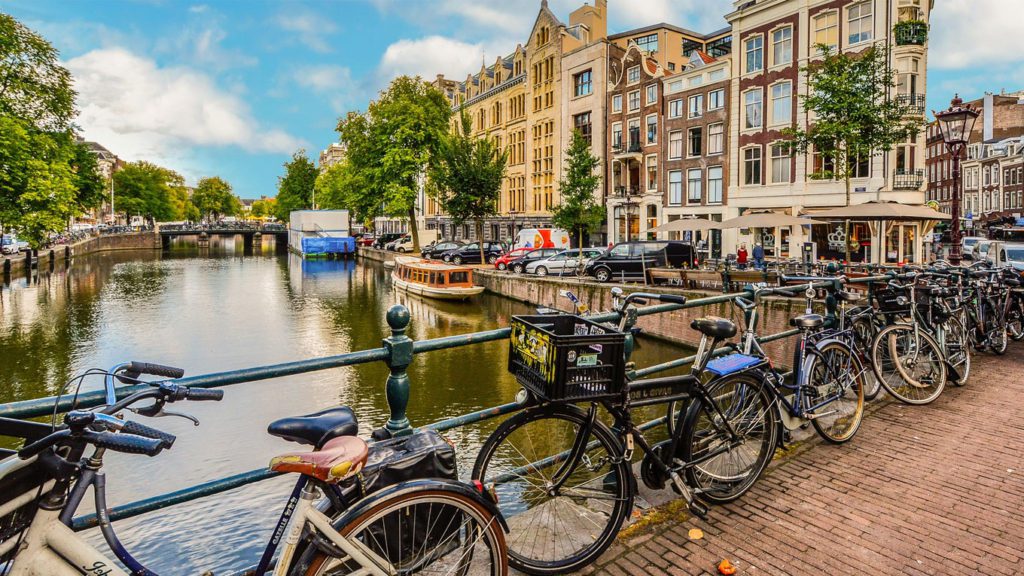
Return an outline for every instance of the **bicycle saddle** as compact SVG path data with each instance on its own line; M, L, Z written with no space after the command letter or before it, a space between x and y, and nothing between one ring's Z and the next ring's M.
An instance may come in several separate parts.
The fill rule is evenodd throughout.
M291 472L303 474L330 483L338 482L360 471L366 462L368 455L368 444L357 436L340 436L327 441L321 449L310 452L297 452L283 454L272 459L269 466L270 470L276 472Z
M355 415L349 407L343 406L329 409L303 416L283 418L272 422L267 429L268 433L286 440L303 444L312 445L317 449L324 447L329 440L344 436L355 436L358 431L358 423Z
M737 329L735 323L727 319L719 317L710 316L694 319L691 323L691 328L715 339L727 339L735 336Z
M790 325L794 327L805 329L816 328L822 326L824 323L824 317L819 314L805 314L790 319Z
M842 291L837 291L834 295L838 301L845 302L849 303L856 302L862 299L861 295L850 292Z

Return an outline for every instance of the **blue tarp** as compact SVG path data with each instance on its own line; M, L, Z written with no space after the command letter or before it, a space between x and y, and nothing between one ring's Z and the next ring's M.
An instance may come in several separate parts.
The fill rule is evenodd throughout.
M301 250L304 255L331 254L349 254L355 252L355 239L351 237L304 237L301 241Z

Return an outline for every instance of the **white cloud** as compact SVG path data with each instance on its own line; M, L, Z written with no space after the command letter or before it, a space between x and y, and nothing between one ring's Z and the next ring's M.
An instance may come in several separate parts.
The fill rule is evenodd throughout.
M219 88L209 76L188 67L159 67L154 61L137 55L122 48L96 49L66 62L74 77L80 111L78 121L86 137L100 142L120 156L129 159L147 159L188 173L194 147L238 147L251 152L272 153L289 153L300 147L309 147L305 142L281 130L261 127L245 102L236 95Z
M1024 64L1024 58L1018 48L1021 30L1021 24L1024 20L1024 2L1003 0L945 0L937 3L931 17L929 67L953 69L1013 63Z
M414 40L404 39L390 45L382 56L378 69L381 79L387 81L399 75L418 75L427 80L432 80L439 72L449 78L462 80L469 73L478 71L481 65L482 58L486 55L488 65L493 63L500 53L511 52L515 45L486 48L482 43L473 44L442 36L430 36Z
M352 99L353 91L358 92L358 88L353 80L351 72L347 67L331 65L314 65L298 67L293 74L293 81L299 85L309 89L318 94L326 97L335 112L340 113L344 111Z
M312 12L295 9L292 4L289 11L279 13L275 19L276 24L284 30L293 33L294 39L317 52L324 53L333 52L330 37L337 29L333 22L321 15Z

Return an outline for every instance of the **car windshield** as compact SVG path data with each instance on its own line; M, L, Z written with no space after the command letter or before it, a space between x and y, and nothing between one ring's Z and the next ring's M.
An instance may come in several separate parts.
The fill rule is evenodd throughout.
M1019 248L1009 248L1005 250L1006 256L1006 260L1013 261L1024 261L1024 246Z
M965 238L964 241L964 245L967 246L973 246L979 242L979 239L975 238Z
M982 253L987 253L989 249L990 245L990 244L986 243L985 244L981 244L978 246L978 250Z

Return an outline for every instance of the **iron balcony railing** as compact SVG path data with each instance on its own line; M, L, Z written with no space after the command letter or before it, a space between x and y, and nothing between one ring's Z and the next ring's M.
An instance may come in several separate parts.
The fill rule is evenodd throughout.
M923 94L909 93L911 94L899 94L897 97L897 101L903 106L907 107L907 113L911 115L918 116L925 114L926 96Z
M893 182L893 190L917 190L924 184L924 169L908 170L898 169L894 171Z
M922 21L911 20L898 22L893 29L895 41L898 46L913 45L923 46L926 43L928 35L928 24Z

